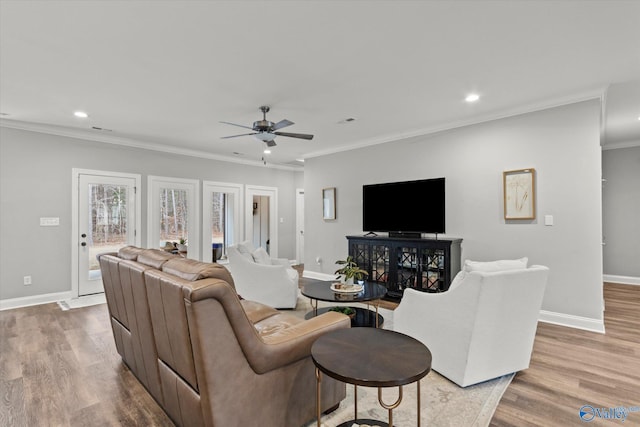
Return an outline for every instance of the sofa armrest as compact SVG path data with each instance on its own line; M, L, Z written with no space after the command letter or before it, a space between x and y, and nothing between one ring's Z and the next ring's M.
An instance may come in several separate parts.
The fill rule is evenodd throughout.
M191 282L183 288L183 294L189 310L197 317L201 317L204 324L209 324L211 318L217 315L213 311L216 306L221 307L228 322L233 330L235 337L252 369L259 374L265 373L310 356L311 346L319 336L330 331L350 327L350 320L348 316L336 312L327 313L285 328L281 331L272 334L268 337L261 337L249 319L233 289L225 282L215 279L206 279L196 282ZM210 304L215 301L220 305Z
M291 267L289 260L285 258L271 258L271 261L272 265L282 265L289 268Z

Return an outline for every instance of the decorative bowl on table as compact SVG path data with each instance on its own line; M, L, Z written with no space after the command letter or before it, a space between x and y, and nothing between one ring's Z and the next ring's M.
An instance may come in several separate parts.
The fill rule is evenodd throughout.
M359 284L348 284L340 283L336 282L331 284L330 289L335 292L340 293L344 293L353 294L361 292L364 288L364 286Z

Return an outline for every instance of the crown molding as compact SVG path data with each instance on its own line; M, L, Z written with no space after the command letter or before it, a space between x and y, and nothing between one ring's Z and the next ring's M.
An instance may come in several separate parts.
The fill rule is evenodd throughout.
M453 121L442 124L413 131L387 135L382 137L359 141L337 149L317 151L306 155L305 159L343 152L390 142L394 142L464 127L488 122L563 106L595 99L600 100L601 105L605 99L607 86L603 86L597 88L568 96L559 97L549 100L541 101L478 116L471 119ZM601 118L601 133L603 126Z
M602 145L601 148L604 152L604 150L609 150L627 148L635 147L640 146L640 140L636 140L634 141L625 141L613 143L607 143Z
M111 135L97 134L85 130L52 125L4 119L0 119L0 127L22 130L97 142L123 146L146 150L213 160L259 167L264 167L289 171L298 171L303 170L302 167L298 167L273 164L264 165L263 161L240 159L233 157L214 154L204 151L180 148L160 144L145 142L129 138L124 138Z

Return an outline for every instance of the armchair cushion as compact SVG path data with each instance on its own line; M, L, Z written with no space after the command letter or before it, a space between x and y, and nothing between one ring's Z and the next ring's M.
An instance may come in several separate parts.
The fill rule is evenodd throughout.
M271 259L269 255L266 250L262 247L260 247L253 251L252 255L255 262L261 264L270 265L272 264Z
M251 241L249 240L244 240L246 241L241 242L236 245L238 251L242 254L249 254L251 255L255 250Z
M473 271L490 272L503 271L510 270L527 268L528 260L527 256L522 258L513 260L500 260L484 262L465 260L464 267L464 271L469 272Z

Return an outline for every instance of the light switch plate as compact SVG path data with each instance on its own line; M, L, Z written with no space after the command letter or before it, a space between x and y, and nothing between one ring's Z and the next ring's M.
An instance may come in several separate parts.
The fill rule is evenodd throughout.
M58 226L60 225L59 218L60 217L41 217L40 220L40 226Z
M554 224L554 220L553 215L545 215L544 220L545 226L553 226Z

